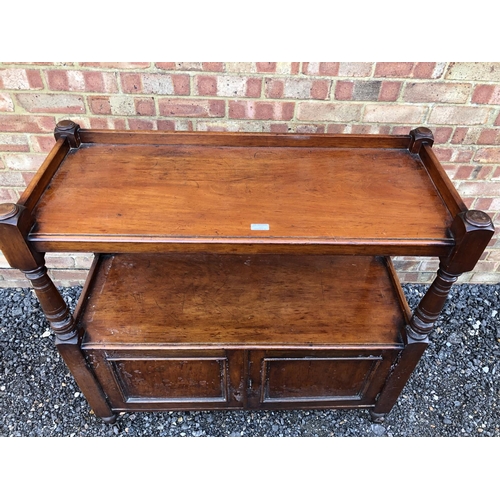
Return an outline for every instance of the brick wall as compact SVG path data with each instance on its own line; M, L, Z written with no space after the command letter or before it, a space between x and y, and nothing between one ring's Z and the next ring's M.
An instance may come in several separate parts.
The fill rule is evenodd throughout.
M53 130L57 121L69 117L85 128L164 130L218 130L264 132L345 133L371 133L404 134L421 124L433 130L436 140L434 149L468 206L488 212L499 227L500 188L500 63L362 63L358 62L286 63L252 62L238 63L122 63L0 63L0 202L16 201L54 143ZM48 262L58 285L82 283L90 262L90 255L49 255ZM474 272L463 276L461 282L498 283L500 276L500 243L496 234ZM438 266L435 259L406 259L397 259L396 264L402 280L429 282ZM0 286L27 286L21 273L10 269L0 253Z

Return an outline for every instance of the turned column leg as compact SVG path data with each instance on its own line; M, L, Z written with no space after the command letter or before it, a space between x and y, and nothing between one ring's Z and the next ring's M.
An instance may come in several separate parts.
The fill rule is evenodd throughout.
M380 422L392 408L426 348L429 341L428 337L443 308L451 288L461 274L472 270L479 259L494 232L493 224L487 214L475 210L471 210L457 215L451 227L456 244L449 256L440 260L440 265L437 276L420 302L406 328L406 344L383 388L371 413L373 420Z
M31 283L47 319L56 337L55 343L59 352L75 379L79 387L97 416L101 418L108 423L116 421L116 416L111 410L101 387L89 366L80 348L83 331L77 325L65 301L48 275L45 265L30 271L23 271Z
M102 418L107 422L113 422L117 416L112 412L104 393L87 362L80 348L83 332L78 327L65 301L48 275L43 254L33 251L23 236L31 226L31 222L23 207L15 204L0 205L0 243L1 249L10 265L22 271L30 281L40 303L42 309L56 337L56 345L62 357L75 379L82 392L97 416Z

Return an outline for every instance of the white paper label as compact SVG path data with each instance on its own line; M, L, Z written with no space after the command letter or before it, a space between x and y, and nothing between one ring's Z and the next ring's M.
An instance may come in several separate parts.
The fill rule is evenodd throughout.
M269 224L251 224L251 230L255 230L268 231L269 229Z

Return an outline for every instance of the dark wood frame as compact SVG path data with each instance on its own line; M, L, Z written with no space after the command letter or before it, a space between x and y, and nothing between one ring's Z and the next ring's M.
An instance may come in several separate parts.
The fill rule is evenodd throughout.
M317 408L370 407L373 420L381 422L392 407L428 344L428 336L446 301L450 288L460 275L473 269L495 231L488 214L475 210L468 210L432 151L433 137L429 130L423 127L413 130L408 136L358 135L320 135L165 132L128 132L83 130L72 121L62 121L55 128L56 144L17 203L0 204L0 247L10 265L22 271L31 282L45 315L56 335L56 345L96 415L113 423L119 410L212 409L233 407L288 408L313 407ZM271 388L258 392L255 387L270 385L266 376L277 355L283 359L294 359L298 352L288 346L260 346L256 344L239 350L227 345L207 345L192 354L214 360L227 368L225 359L231 359L231 366L239 365L235 372L226 371L224 377L232 381L225 389L223 401L233 400L237 405L222 403L220 397L212 398L207 404L194 401L188 403L158 404L138 399L132 404L118 404L113 393L118 385L109 383L111 374L102 372L122 358L115 352L107 353L84 346L85 331L80 313L96 279L97 264L93 265L74 318L46 271L44 253L52 251L110 253L178 252L185 253L256 254L335 255L371 256L408 255L437 256L440 260L437 276L413 314L409 312L390 260L387 265L406 320L401 332L403 343L396 356L384 358L380 348L365 346L359 353L346 345L342 356L373 356L390 361L383 378L375 384L376 393L366 400L337 401L323 396L308 406L303 399L286 396L271 397ZM146 233L137 235L65 237L57 234L45 234L38 231L38 208L40 201L49 190L55 175L68 157L93 144L194 146L272 148L341 148L348 149L369 148L404 151L424 167L436 192L451 216L447 234L439 239L396 239L331 238L205 237L150 237ZM332 354L338 357L342 347L338 345L329 348L302 347L302 359L325 359ZM170 346L170 359L183 359L184 353L178 353ZM174 362L161 370L174 370L178 369ZM150 360L159 354L153 349L149 349ZM279 387L272 387L273 394L281 394ZM100 356L104 362L100 364L93 362ZM244 386L253 380L253 387ZM282 369L288 368L283 360Z

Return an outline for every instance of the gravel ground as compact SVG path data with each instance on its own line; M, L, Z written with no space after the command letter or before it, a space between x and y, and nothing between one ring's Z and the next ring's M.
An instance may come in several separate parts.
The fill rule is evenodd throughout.
M384 425L371 423L367 410L169 412L122 414L114 425L107 425L94 416L53 345L54 339L31 289L0 289L0 436L305 436L491 436L500 436L500 322L500 285L464 285L455 286L431 337L431 343ZM403 285L412 310L427 287L419 285ZM80 286L61 289L62 294L71 306L75 306L81 290Z

